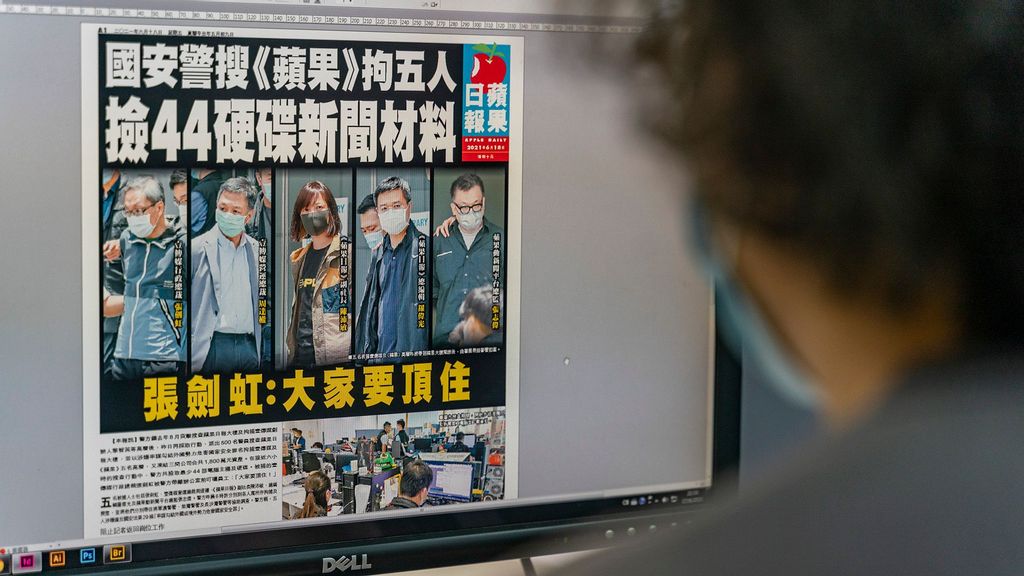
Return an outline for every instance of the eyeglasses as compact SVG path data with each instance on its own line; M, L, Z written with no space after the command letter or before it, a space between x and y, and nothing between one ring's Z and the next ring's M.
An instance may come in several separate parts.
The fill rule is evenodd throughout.
M134 217L141 216L145 214L152 208L156 205L151 203L148 207L129 211L130 210L125 210L125 215L127 216Z
M465 215L471 212L481 212L483 209L483 203L478 203L468 206L464 206L452 203L459 212L461 214Z

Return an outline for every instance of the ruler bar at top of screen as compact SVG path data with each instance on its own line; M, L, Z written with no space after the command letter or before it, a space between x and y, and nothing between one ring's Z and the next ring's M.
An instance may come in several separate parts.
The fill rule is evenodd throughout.
M273 13L122 8L42 5L30 4L7 4L0 1L0 13L53 16L127 18L216 22L279 24L369 26L374 27L400 27L508 32L513 31L634 34L642 31L642 27L631 25L602 25L535 22L517 22L501 20L477 20L389 17L351 16Z

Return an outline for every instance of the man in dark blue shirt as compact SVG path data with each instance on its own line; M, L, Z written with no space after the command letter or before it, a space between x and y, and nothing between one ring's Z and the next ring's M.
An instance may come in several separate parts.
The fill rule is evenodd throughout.
M356 327L356 352L360 354L386 354L427 349L426 303L428 238L419 232L410 222L412 202L409 184L401 178L391 177L379 183L374 193L377 212L385 235L380 249L373 251Z
M473 289L487 288L493 302L487 304L484 321L491 334L501 329L500 313L491 314L492 306L500 306L500 291L503 284L504 236L502 228L484 217L486 206L484 182L475 174L465 174L458 177L450 186L452 214L458 224L448 233L433 238L433 287L432 296L436 321L433 334L434 347L460 346L471 344L462 337L453 337L452 332L462 319L460 311ZM499 333L487 343L500 343L502 337ZM499 298L493 299L494 288L498 288Z

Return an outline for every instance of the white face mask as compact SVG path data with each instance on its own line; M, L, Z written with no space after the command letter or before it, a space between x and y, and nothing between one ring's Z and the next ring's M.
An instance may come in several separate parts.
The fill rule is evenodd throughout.
M363 235L368 247L372 250L379 246L383 240L384 233L379 230L377 230L372 232L366 233Z
M391 235L399 234L406 229L409 223L409 217L407 209L392 209L379 214L381 228L386 232Z
M467 232L474 232L478 230L482 227L483 215L483 209L479 212L471 212L467 214L458 214L457 217L460 227Z
M155 227L156 226L152 223L148 214L142 214L137 216L127 216L128 227L132 234L139 238L146 238L151 234Z

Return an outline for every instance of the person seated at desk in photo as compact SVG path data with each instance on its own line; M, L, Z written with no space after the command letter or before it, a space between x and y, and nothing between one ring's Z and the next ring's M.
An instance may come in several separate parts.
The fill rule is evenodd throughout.
M415 508L421 507L427 499L429 488L433 480L433 472L429 466L420 460L416 460L406 465L402 473L399 488L399 494L383 510L389 510Z
M292 436L292 440L290 445L290 449L301 450L305 450L306 443L301 430L297 428L291 428Z
M330 479L326 474L320 471L316 471L309 474L305 481L305 488L306 494L304 503L302 509L291 519L297 519L321 517L326 516L329 508L328 502L331 498L332 492Z
M447 451L451 453L468 453L472 451L464 442L464 438L465 436L463 432L458 432L456 435L456 441Z

